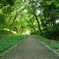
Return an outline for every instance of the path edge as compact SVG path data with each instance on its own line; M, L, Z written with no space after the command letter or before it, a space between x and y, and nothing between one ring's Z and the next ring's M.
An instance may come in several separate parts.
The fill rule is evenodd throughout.
M52 53L55 53L59 58L59 53L54 50L48 45L47 45L43 42L41 41L37 38L33 36L32 37L36 39L37 39L37 41L41 42L41 43L51 50L54 52Z
M15 47L19 44L25 39L26 39L28 35L19 42L11 47L7 50L5 51L1 54L0 55L1 56L6 54L4 53L10 52L8 51Z

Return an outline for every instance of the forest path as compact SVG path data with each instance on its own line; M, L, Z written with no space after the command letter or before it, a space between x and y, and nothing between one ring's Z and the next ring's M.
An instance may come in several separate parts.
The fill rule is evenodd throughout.
M43 44L35 38L31 36L28 36L25 38L20 42L5 52L4 53L0 55L0 59L59 59L59 56L58 58L57 54L55 54L52 50L47 47L45 47L47 46Z

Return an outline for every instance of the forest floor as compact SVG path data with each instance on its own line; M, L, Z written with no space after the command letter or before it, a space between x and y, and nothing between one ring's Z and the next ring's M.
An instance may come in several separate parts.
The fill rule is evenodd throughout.
M28 36L25 38L20 42L14 46L12 47L11 48L0 55L0 59L59 59L59 56L50 49L45 45L40 42L40 41L35 38L31 36Z

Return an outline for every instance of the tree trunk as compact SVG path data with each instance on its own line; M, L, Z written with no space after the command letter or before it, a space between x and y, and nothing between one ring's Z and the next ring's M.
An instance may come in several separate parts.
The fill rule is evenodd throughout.
M49 31L46 26L45 24L45 29L49 34Z
M11 25L10 25L11 27L19 14L17 10L16 9L16 13L13 20ZM24 9L18 11L20 11L20 14Z
M45 29L49 34L49 30L47 28L46 24L44 24L43 20L41 20L42 24L45 28Z
M39 21L36 15L34 15L38 24L38 28L41 33L42 35L43 33L40 27Z
M14 18L15 19L11 22L13 23L9 26L12 26L18 15L17 16L17 11Z

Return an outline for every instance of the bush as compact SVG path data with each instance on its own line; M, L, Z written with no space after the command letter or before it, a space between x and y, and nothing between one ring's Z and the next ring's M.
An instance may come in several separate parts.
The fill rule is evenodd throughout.
M43 36L49 39L59 40L59 31L57 31L53 26L48 28L49 32L49 34L46 30L42 30L44 34L41 36Z
M3 35L14 34L10 31L4 30L0 30L0 35Z

